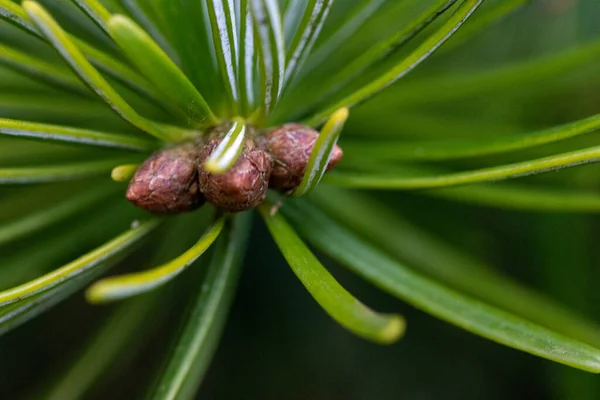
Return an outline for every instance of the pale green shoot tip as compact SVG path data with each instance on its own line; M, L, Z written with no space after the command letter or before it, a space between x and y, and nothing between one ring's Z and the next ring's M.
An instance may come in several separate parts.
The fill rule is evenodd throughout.
M221 174L226 172L233 167L242 153L244 148L247 129L245 122L241 117L236 117L232 119L233 125L207 160L204 165L204 169L208 172L215 174Z
M380 341L381 344L392 344L399 340L404 334L406 330L406 324L405 319L398 315L390 315L386 326L381 330Z
M111 177L113 181L118 182L127 182L131 180L137 171L140 165L138 164L128 164L124 165L121 165L114 168L111 173Z

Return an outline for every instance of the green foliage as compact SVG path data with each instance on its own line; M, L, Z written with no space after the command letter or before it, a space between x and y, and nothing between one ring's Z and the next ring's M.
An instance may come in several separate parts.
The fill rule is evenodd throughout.
M275 241L296 275L302 282L318 303L338 322L347 329L360 336L378 343L387 344L395 342L400 337L404 330L404 323L401 317L394 315L386 315L375 312L356 299L335 280L319 262L280 214L270 215L272 206L266 203L260 206L260 211Z
M193 398L215 353L236 289L251 228L250 214L210 216L210 205L172 225L159 218L150 219L126 204L123 185L150 151L191 139L203 140L210 128L227 122L229 131L203 167L212 173L224 173L236 163L247 137L283 123L302 122L321 130L300 187L274 205L267 201L258 210L291 269L322 308L344 328L372 342L388 344L400 339L405 323L399 315L376 313L362 304L327 270L305 241L376 287L440 319L498 343L585 371L600 372L600 341L596 324L510 277L479 262L435 236L449 228L457 237L477 224L454 220L449 202L465 203L488 209L592 214L600 211L599 189L592 166L550 175L542 173L599 161L600 151L594 136L600 126L596 107L583 102L550 119L544 105L549 97L566 103L597 70L599 41L593 40L531 59L516 59L506 48L511 36L495 23L515 10L526 14L534 7L521 0L371 0L334 1L220 0L193 2L182 0L106 0L18 1L0 0L0 245L3 287L0 293L0 332L9 331L81 290L137 249L151 249L158 237L151 232L166 233L150 261L155 269L102 279L88 288L87 299L95 304L131 296L165 285L185 298L191 309L149 388L140 389L156 400ZM117 308L74 362L48 388L49 398L83 398L151 324L147 320L160 305L167 307L179 297L158 290ZM433 232L410 221L414 212L397 205L429 197L438 198ZM345 155L336 171L324 174L339 135ZM517 184L488 182L540 174ZM147 261L140 255L128 259L133 268ZM498 43L498 55L488 53L489 42ZM186 285L184 276L194 276L193 285ZM207 270L187 266L207 264ZM376 199L381 191L394 192ZM359 195L356 190L377 191Z

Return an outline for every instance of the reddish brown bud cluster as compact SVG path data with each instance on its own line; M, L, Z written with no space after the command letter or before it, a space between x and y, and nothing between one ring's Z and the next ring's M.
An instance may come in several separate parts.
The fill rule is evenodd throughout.
M151 157L142 164L131 181L126 194L127 199L135 205L139 207L155 213L170 214L191 211L203 205L205 201L199 190L197 167L198 163L197 152L194 145L189 144L184 146L165 150L154 153Z
M297 124L288 124L269 132L257 140L247 139L242 153L232 168L221 174L208 173L204 168L204 163L222 140L216 137L203 144L191 143L178 147L157 152L142 164L131 181L127 193L127 199L135 205L152 212L165 214L180 213L195 210L207 201L220 209L231 212L240 212L256 207L264 201L268 188L284 191L294 190L301 182L307 167L310 156L319 133L308 127ZM333 168L340 160L343 154L341 149L336 145L332 154L327 170Z
M317 140L319 133L309 127L298 124L287 124L280 127L267 133L264 137L266 147L273 158L273 168L269 184L271 188L284 191L292 190L299 186L305 173L311 153ZM343 153L340 147L336 145L331 156L327 169L329 171L341 160Z
M233 212L243 211L256 207L264 201L267 192L271 170L271 158L265 150L257 146L253 140L247 140L243 152L232 168L222 174L212 174L200 167L200 187L207 200L218 208ZM201 160L206 160L219 143L220 139L212 139L202 150Z

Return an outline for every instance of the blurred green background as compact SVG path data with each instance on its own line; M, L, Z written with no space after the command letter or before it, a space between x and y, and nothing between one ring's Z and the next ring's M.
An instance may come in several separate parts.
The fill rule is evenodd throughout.
M353 293L377 310L400 312L405 315L409 325L406 337L394 346L380 347L356 338L331 321L313 301L286 265L261 222L257 221L240 286L222 342L198 398L215 399L600 399L600 377L570 369L493 343L446 324L393 299L323 258L330 270ZM459 73L466 75L495 70L511 63L546 57L600 38L600 0L540 0L526 6L454 51L437 55L415 73L354 113L344 134L350 137L374 130L391 135L449 137L524 132L567 122L600 112L600 59L547 78L492 86L449 102L437 102L423 94L412 97L403 89L425 77L439 79ZM600 295L594 284L600 281L598 240L600 228L597 216L507 211L451 202L422 194L373 194L450 244L598 321ZM89 307L79 294L36 319L0 338L0 397L8 399L35 397L37 383L48 382L61 366L73 361L93 330L109 312L111 307ZM172 308L137 345L145 347L141 357L114 366L115 380L109 385L98 384L95 399L138 399L169 343L168 327L178 323L185 308ZM552 179L600 190L598 168L592 165L533 179ZM569 143L574 149L585 143L597 143L597 133Z

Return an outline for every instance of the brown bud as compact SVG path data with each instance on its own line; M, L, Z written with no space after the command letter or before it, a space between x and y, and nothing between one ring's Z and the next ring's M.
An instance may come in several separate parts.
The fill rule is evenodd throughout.
M301 183L308 164L309 159L319 134L318 132L309 127L298 124L287 124L267 133L262 140L264 144L271 154L273 158L273 167L269 184L271 188L281 190L290 190L295 188ZM331 158L327 167L328 172L331 169L339 162L343 155L341 148L337 144L334 148Z
M126 196L129 201L139 207L154 213L169 214L180 213L194 210L200 207L205 201L198 188L198 175L197 171L198 155L198 149L189 143L183 146L156 152L142 164L129 184Z
M205 171L202 164L217 146L221 139L213 139L205 146L200 158L199 173L200 190L208 201L220 209L231 212L244 211L255 207L265 200L271 169L271 158L265 150L256 146L252 140L247 140L243 152L232 168L221 174L213 174Z

